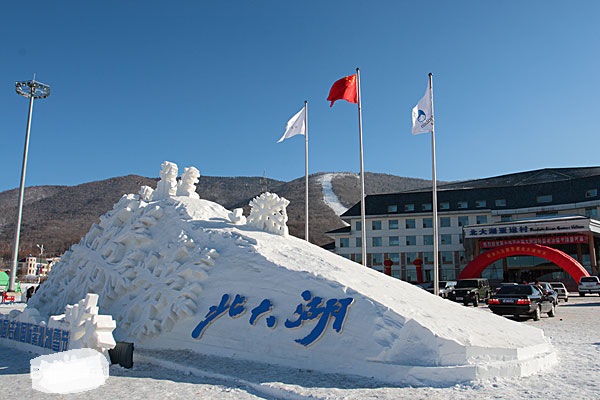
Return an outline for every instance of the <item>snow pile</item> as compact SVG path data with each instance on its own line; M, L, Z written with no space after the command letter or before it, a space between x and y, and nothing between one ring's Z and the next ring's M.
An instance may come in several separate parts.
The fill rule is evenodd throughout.
M119 340L135 342L136 348L180 350L330 372L360 375L398 384L423 385L446 385L500 376L509 377L531 375L556 363L556 353L541 330L433 296L419 288L364 267L297 238L263 231L231 220L232 213L216 203L184 196L174 196L148 201L150 197L126 195L61 260L29 305L50 316L89 292L100 294L101 313L112 315L118 323L113 335Z

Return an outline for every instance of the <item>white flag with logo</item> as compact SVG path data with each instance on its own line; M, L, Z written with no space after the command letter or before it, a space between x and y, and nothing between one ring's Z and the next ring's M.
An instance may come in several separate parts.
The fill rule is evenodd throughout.
M433 131L433 125L434 121L432 113L432 98L431 89L432 88L428 87L425 94L419 101L412 111L412 134L414 135L424 133L429 133Z
M277 143L281 142L286 139L299 134L302 135L306 135L306 125L305 123L306 107L304 107L297 113L287 122L285 132L281 138L279 139Z

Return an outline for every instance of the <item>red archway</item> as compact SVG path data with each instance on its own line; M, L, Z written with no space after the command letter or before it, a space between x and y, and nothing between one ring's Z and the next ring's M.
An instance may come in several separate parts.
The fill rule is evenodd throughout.
M522 255L527 255L539 257L547 260L557 265L565 271L577 282L584 276L589 276L589 274L581 265L578 261L561 251L547 246L536 244L515 244L500 246L485 252L479 255L472 260L459 275L458 279L466 279L479 277L484 269L494 262L501 259L509 256Z

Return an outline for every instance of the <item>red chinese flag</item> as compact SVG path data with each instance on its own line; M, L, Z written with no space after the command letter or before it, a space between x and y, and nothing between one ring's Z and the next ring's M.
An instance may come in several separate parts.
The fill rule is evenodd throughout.
M330 107L332 107L335 101L342 99L352 103L358 103L358 100L356 82L357 77L355 73L354 75L344 77L335 82L331 88L327 100L331 102Z

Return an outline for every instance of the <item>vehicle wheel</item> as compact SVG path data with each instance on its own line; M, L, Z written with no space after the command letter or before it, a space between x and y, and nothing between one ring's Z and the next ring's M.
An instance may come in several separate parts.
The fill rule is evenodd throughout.
M467 302L463 302L464 307L465 306L468 306L470 304Z
M582 297L586 296L585 295L585 293L579 292L579 296Z
M551 310L547 313L549 317L555 317L556 313L556 306L553 304L552 303Z
M535 311L533 315L533 320L535 321L539 321L541 317L541 311L539 306L538 306Z
M479 296L477 294L474 299L473 304L474 307L478 307L479 300Z

